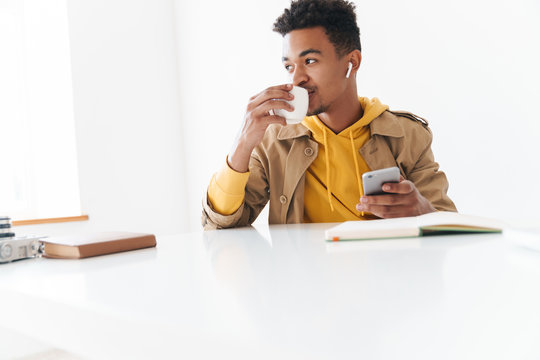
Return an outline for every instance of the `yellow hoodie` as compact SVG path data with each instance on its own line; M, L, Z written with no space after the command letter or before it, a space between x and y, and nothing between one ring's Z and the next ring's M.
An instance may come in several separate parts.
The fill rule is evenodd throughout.
M306 175L304 207L304 222L337 222L373 218L370 214L362 214L356 210L356 205L363 194L362 188L361 175L370 170L368 166L358 151L370 138L369 123L389 108L381 103L377 98L369 99L361 96L359 100L364 112L363 116L351 126L336 134L330 129L316 116L306 117L302 122L312 133L314 138L319 144L317 157L307 170Z

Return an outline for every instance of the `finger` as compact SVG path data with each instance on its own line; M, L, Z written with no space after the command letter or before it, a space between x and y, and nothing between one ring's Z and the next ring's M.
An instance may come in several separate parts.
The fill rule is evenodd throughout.
M277 99L290 100L294 99L294 95L289 92L292 88L292 85L289 84L285 85L281 85L269 88L251 98L249 106L253 108L257 107L263 103L270 99Z
M411 196L408 194L387 194L383 195L379 195L363 196L360 199L360 203L366 205L378 205L393 206L409 204L411 203Z
M288 103L284 101L278 100L268 100L262 104L257 107L252 113L256 116L263 116L269 114L271 109L272 110L283 109L287 111L294 111L294 107Z
M292 89L293 85L291 84L283 84L279 85L273 86L267 88L260 92L250 98L250 100L252 100L263 94L268 91L278 90L282 90L283 91L288 92Z
M408 194L412 192L416 189L414 185L411 181L405 180L398 183L387 183L383 184L382 190L385 192L389 193L402 194Z

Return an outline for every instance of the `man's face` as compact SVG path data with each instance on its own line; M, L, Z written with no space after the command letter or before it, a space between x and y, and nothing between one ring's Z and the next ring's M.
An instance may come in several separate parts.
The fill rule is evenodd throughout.
M340 97L345 91L347 82L345 76L348 64L346 57L338 58L334 46L329 40L322 27L310 28L292 31L285 35L283 45L283 64L290 77L290 81L295 85L308 89L309 99L308 115L316 115L328 111L336 99Z

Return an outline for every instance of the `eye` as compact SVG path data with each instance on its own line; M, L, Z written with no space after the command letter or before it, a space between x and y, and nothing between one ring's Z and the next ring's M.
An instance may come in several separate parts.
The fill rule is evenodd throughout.
M288 65L288 64L284 66L285 70L289 72L291 71L293 67L291 66L293 65Z
M307 65L312 64L316 62L316 59L308 58L307 60L306 58L306 63Z

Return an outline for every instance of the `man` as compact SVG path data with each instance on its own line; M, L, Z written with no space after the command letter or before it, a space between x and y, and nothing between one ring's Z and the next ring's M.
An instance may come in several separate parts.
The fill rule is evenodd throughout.
M203 203L203 224L206 229L251 225L269 200L269 223L336 222L351 220L413 216L440 210L457 211L446 193L448 186L446 176L439 171L431 150L432 136L426 121L410 113L391 111L376 98L370 99L357 96L356 77L361 61L361 47L354 5L344 0L297 0L275 21L274 30L283 36L283 63L292 83L268 88L250 99L241 130L227 159L221 170L213 176ZM402 176L401 182L383 185L384 195L363 196L361 178L361 173L398 165ZM292 99L292 85L304 87L309 93L308 115L301 124L287 125L283 117L273 114L276 109L293 110L287 101Z

